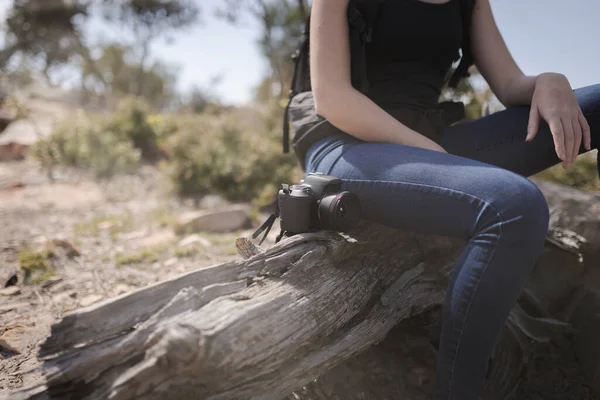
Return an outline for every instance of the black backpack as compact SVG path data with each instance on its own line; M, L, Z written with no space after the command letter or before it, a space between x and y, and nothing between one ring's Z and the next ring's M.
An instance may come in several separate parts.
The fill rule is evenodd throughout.
M289 100L284 112L283 141L283 152L288 154L290 141L290 128L293 132L292 145L302 165L306 150L315 141L330 134L337 129L314 112L314 101L312 95L309 61L310 14L307 19L299 47L292 56L294 67L289 96ZM365 52L365 46L371 39L372 27L380 4L387 0L350 0L347 12L349 27L349 34L351 58L351 77L352 85L361 92L366 93L369 87L366 75ZM463 23L463 30L462 57L458 54L456 60L461 57L460 63L453 72L448 81L448 86L455 88L462 79L469 76L468 69L473 63L470 47L470 29L472 13L476 0L459 0L460 4Z

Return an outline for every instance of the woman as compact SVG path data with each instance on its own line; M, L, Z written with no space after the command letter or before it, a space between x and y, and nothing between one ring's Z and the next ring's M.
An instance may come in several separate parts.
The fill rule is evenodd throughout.
M549 211L543 195L527 177L561 162L568 169L578 155L600 145L600 84L573 91L564 75L548 72L534 77L524 75L511 56L496 26L488 0L477 0L472 16L471 47L475 64L497 97L508 109L477 120L440 128L434 110L447 72L461 43L459 0L388 0L381 5L367 53L369 92L366 96L351 86L347 14L348 0L313 0L310 31L310 69L316 112L344 134L322 139L310 146L305 159L306 172L319 172L340 177L346 188L360 196L365 218L388 226L433 234L464 237L470 240L457 262L447 291L438 358L435 399L475 400L482 393L489 358L500 331L542 249L548 227Z

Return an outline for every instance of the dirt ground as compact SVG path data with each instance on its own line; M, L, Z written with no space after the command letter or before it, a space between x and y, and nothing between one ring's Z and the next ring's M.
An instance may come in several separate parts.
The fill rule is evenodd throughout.
M40 381L39 363L36 357L37 350L49 332L50 325L67 312L197 268L238 258L234 243L236 237L249 236L252 230L218 234L179 235L174 233L173 224L177 216L200 207L215 207L221 203L218 199L211 198L198 205L179 201L168 193L169 187L155 168L145 166L134 176L121 176L106 182L98 182L77 171L55 173L52 179L29 161L0 163L0 395Z

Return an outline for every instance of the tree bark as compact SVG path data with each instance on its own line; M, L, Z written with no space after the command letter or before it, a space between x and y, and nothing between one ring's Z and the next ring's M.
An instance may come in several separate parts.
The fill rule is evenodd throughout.
M20 398L83 399L160 399L164 398L217 400L246 399L275 400L290 399L429 399L435 368L435 341L439 333L439 313L450 272L466 241L428 235L419 235L365 223L348 236L328 231L290 237L264 251L246 247L247 241L240 240L240 253L250 258L200 269L75 312L54 325L38 356L44 360L45 386L21 392ZM582 366L575 361L575 373L583 372L590 381L598 380L600 330L598 321L600 265L593 250L597 245L558 224L571 210L561 208L562 219L554 218L546 246L518 303L514 307L494 351L493 364L484 399L519 399L524 390L543 397L547 388L523 387L532 381L536 358L558 345L564 352L551 362L562 368L578 355ZM575 196L572 188L544 185L555 196ZM574 398L583 399L586 388L583 383ZM580 207L582 213L592 209L592 203ZM600 196L591 196L586 200L598 203Z

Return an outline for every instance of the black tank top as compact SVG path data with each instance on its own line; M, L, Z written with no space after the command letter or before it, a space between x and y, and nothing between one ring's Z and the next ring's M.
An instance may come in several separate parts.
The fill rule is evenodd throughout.
M436 105L450 67L457 58L462 38L460 0L451 0L440 4L428 3L418 0L388 0L381 3L375 20L372 39L366 48L367 70L369 89L368 96L385 109L407 106L432 107Z

